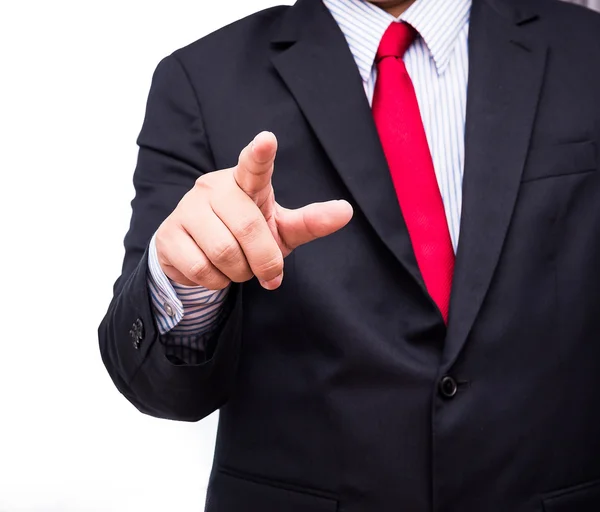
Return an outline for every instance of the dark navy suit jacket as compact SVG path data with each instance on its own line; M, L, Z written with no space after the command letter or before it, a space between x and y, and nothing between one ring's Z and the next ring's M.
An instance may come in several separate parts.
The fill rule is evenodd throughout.
M274 8L245 18L163 59L155 74L140 139L139 161L134 180L137 189L122 275L115 285L115 296L99 329L102 358L118 389L142 412L163 418L196 421L220 408L218 439L206 510L212 512L600 512L600 16L574 6L550 0L474 0L471 21L463 212L448 327L429 297L420 276L358 71L342 33L320 0L299 0L295 6ZM277 134L280 144L273 184L278 202L291 208L322 200L345 198L355 206L355 217L344 230L296 250L286 261L284 285L275 292L266 292L254 281L233 288L220 330L207 342L203 364L187 365L167 358L153 319L147 284L147 244L155 230L202 173L235 165L240 149L264 128Z

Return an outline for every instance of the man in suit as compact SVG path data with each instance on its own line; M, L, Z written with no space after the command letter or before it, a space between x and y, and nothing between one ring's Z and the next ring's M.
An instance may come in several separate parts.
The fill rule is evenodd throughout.
M131 226L125 240L126 255L113 300L99 330L102 358L117 387L141 412L164 418L194 422L220 409L219 430L206 507L207 512L283 511L294 512L482 512L595 512L600 510L600 262L600 175L597 156L600 137L600 17L582 8L550 0L434 0L367 2L360 0L300 0L292 7L272 8L233 24L165 58L155 72L141 135Z

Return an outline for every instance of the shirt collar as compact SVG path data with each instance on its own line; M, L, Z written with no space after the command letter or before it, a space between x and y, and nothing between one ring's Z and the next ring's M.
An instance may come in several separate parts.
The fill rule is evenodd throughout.
M458 39L458 35L469 22L472 0L418 0L405 11L399 18L395 18L380 8L364 0L323 0L345 36L364 82L369 80L380 41L391 22L402 21L409 23L417 30L424 41L435 64L439 75L444 73Z

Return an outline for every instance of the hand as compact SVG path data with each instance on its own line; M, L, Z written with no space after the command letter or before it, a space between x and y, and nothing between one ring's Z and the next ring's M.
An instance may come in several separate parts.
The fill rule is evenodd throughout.
M277 143L275 136L269 132L262 132L241 152L238 164L233 168L209 173L199 178L194 187L184 196L175 210L162 224L156 234L156 245L159 261L165 274L173 281L186 285L201 285L212 290L223 289L232 282L245 282L256 276L265 289L272 290L279 287L283 278L284 258L301 245L336 232L349 222L353 214L352 206L344 200L312 204L296 210L285 209L276 202L272 182Z

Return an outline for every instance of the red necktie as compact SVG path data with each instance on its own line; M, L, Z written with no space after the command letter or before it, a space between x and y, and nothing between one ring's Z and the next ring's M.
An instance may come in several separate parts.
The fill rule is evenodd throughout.
M418 265L428 291L442 313L443 318L447 323L454 264L455 258L444 208L413 84L402 59L405 52L415 39L417 33L409 24L393 22L382 37L376 58L378 76L373 99L373 115L411 241Z

